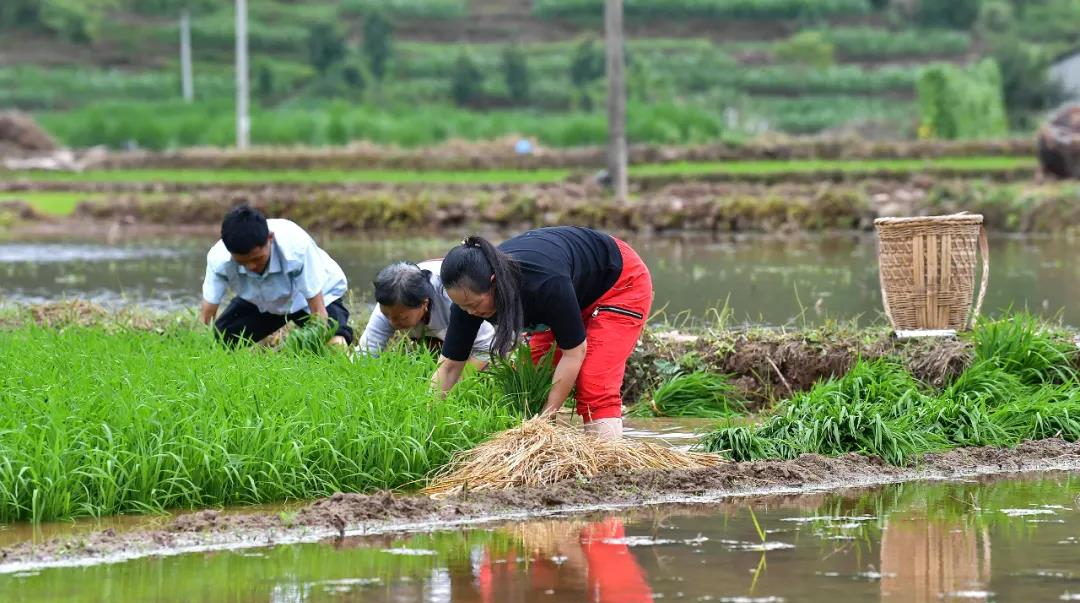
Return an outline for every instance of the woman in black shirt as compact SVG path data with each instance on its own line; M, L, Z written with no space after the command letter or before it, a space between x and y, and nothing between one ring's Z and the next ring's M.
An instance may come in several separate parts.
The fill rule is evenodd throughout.
M447 392L460 378L473 340L484 319L495 325L494 353L505 355L517 344L522 333L526 332L534 363L557 344L553 385L542 414L551 416L561 407L576 384L577 411L585 421L586 429L607 437L620 437L622 429L621 388L626 362L641 333L653 299L651 276L645 264L628 244L605 233L580 227L550 227L530 231L495 246L482 237L470 236L446 255L441 268L441 279L454 303L442 355L434 380Z

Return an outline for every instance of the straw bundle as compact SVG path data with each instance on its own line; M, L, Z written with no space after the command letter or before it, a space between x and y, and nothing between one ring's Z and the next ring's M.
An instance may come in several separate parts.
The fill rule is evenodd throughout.
M473 449L458 453L445 468L439 471L424 492L436 498L464 491L505 490L520 487L535 487L546 486L569 478L586 478L617 471L636 471L654 469L693 469L714 466L727 461L714 454L681 452L655 444L624 439L609 440L543 419L532 419L515 428L503 432Z

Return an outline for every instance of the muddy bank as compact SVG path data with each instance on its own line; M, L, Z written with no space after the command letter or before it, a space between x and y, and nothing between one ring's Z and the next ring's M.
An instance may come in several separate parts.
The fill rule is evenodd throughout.
M820 380L844 375L858 359L888 358L906 367L911 374L930 387L941 388L970 365L972 358L972 345L969 340L944 338L899 340L892 336L891 329L883 325L858 329L838 326L790 330L759 328L740 330L718 329L708 333L666 331L660 328L647 330L627 363L622 395L628 404L642 399L677 369L683 372L704 371L728 375L745 397L751 410L766 408L776 401L808 389ZM1058 336L1070 342L1072 335L1063 331ZM1080 365L1079 356L1074 359L1074 365Z
M1020 444L1016 449L972 448L925 456L915 468L896 468L876 459L850 454L835 459L808 454L791 461L732 463L705 470L681 471L654 471L631 474L612 474L589 480L569 480L544 489L524 489L498 493L468 494L437 501L417 495L384 492L373 494L338 494L289 513L226 514L208 510L178 516L160 528L120 533L108 530L40 543L23 543L0 549L0 573L38 567L106 562L145 556L211 549L269 545L399 530L438 529L446 526L548 513L694 500L722 500L729 497L798 491L816 491L912 480L951 478L998 473L1057 469L1080 470L1080 445L1055 439Z
M107 196L80 202L72 219L74 229L91 220L129 224L216 225L225 211L236 203L249 202L272 216L290 218L314 230L345 232L379 231L414 232L472 229L522 230L543 225L570 223L620 232L718 234L736 232L806 232L836 229L870 230L876 217L942 214L963 210L983 214L992 232L1045 233L1072 232L1080 222L1080 192L1073 184L1023 185L996 185L983 182L940 180L920 177L901 182L875 180L851 184L826 183L769 185L718 183L671 184L654 191L637 191L629 203L617 203L598 186L578 183L527 185L315 185L217 186L203 190L170 191L171 184L80 184L78 190ZM30 218L46 219L29 211L29 202L12 201L0 210L18 218L31 212ZM33 191L38 185L25 185Z
M457 170L484 169L602 168L607 163L604 147L548 148L531 141L531 154L515 153L516 136L487 141L452 140L433 146L413 149L364 143L354 143L345 147L309 148L296 147L258 148L246 151L231 149L200 148L160 152L110 152L96 157L84 167L93 169L186 168L226 169L434 169ZM628 158L632 164L744 160L842 159L906 159L969 156L1036 156L1035 139L1009 139L985 141L869 141L856 138L812 137L764 139L737 145L721 144L691 145L631 145Z

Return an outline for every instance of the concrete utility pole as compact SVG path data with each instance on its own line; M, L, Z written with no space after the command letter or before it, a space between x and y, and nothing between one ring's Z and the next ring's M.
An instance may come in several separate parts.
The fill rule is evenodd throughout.
M608 113L608 170L616 198L620 202L626 200L628 187L627 172L628 152L625 132L626 112L626 92L624 75L623 30L623 0L605 0L605 30L606 64L608 87L607 101Z
M248 70L247 19L247 5L246 0L236 0L236 142L237 149L248 149L250 141L249 95L248 90L249 77Z
M192 103L194 96L193 78L192 71L191 40L190 10L186 7L182 9L180 17L180 50L182 86L183 99L187 103Z

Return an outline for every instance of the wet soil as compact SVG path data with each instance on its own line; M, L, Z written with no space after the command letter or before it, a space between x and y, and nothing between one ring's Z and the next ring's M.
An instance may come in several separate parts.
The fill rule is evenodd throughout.
M54 565L92 564L146 556L204 550L291 543L382 532L433 529L445 526L535 515L603 508L621 508L667 502L717 500L740 496L847 488L893 482L1055 469L1080 470L1080 444L1054 439L1023 443L1014 449L973 448L928 455L912 468L893 467L876 458L850 454L836 458L808 454L791 461L729 463L711 469L609 474L589 480L568 480L543 489L522 489L492 493L468 493L436 501L421 495L385 492L370 494L337 494L314 502L294 512L229 514L210 509L179 516L161 527L119 533L111 529L38 543L26 542L0 549L0 572Z
M461 184L295 183L249 184L139 182L132 183L0 182L0 188L10 200L0 205L0 223L18 221L27 224L44 221L77 235L89 222L125 229L138 225L216 226L222 214L238 203L250 203L272 216L292 219L318 232L460 232L464 229L518 231L545 224L571 223L614 232L717 235L746 232L791 234L803 232L870 230L877 216L946 214L962 210L982 214L991 232L1051 233L1072 231L1080 220L1074 189L1066 184L999 186L973 180L910 175L896 181L860 177L859 182L838 182L812 175L800 181L784 176L780 182L669 182L650 187L640 182L632 186L633 203L617 203L597 184L587 181L538 184ZM68 219L58 219L36 213L30 200L35 192L60 190L88 194Z

